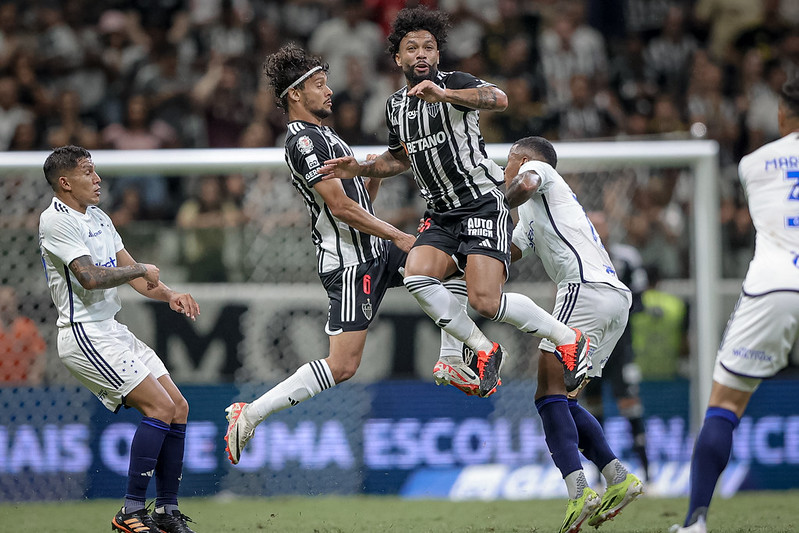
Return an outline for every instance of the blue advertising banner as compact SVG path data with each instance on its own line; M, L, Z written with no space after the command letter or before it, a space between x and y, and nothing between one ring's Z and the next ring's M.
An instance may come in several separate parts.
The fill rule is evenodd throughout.
M340 385L304 403L273 415L259 426L238 467L229 465L224 450L224 409L233 399L251 400L266 388L239 389L231 385L180 387L191 405L181 495L186 496L215 494L226 491L250 495L367 493L457 499L517 499L565 497L562 481L549 456L540 422L532 402L535 384L527 382L510 382L489 399L468 397L451 387L440 388L414 380ZM110 413L88 392L77 386L46 388L0 388L0 499L5 501L120 497L124 494L130 441L141 416L131 410ZM773 381L762 384L735 434L732 459L719 487L725 496L743 489L796 489L799 478L799 415L791 398L799 397L799 381ZM687 493L689 462L694 438L688 427L688 382L642 383L651 470L649 494L682 495ZM639 468L631 451L631 440L627 420L611 415L606 422L606 434L613 449L631 468ZM614 408L608 404L606 412L613 415Z

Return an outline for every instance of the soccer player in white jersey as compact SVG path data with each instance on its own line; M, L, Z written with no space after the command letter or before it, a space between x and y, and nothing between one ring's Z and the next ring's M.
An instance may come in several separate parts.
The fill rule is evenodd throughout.
M712 387L704 422L696 441L691 464L691 485L688 511L683 525L674 525L669 531L683 533L705 533L708 510L718 479L727 465L731 453L733 431L738 425L752 395L762 380L772 377L787 365L789 352L799 337L799 77L783 84L778 109L778 122L781 138L765 145L742 159L738 169L756 232L755 253L747 272L738 302L730 317L717 354Z
M572 190L556 170L557 155L551 143L540 137L526 137L511 146L505 171L506 193L510 207L518 207L519 220L513 232L512 259L517 260L533 251L539 256L549 277L558 285L553 315L591 338L586 379L565 372L555 353L555 345L546 339L541 340L535 406L541 418L548 448L567 485L569 500L561 533L573 533L580 530L584 522L595 527L612 518L642 493L643 487L639 479L624 467L609 447L600 424L576 399L582 387L589 379L601 376L603 367L625 329L632 300L630 290L619 280L602 242ZM601 470L608 487L601 498L588 486L580 461L580 450Z
M350 147L330 128L321 124L332 113L331 92L327 85L327 65L291 43L266 58L265 71L280 106L288 112L288 132L285 143L285 155L294 186L302 197L311 219L312 238L316 247L317 271L329 297L328 320L325 329L330 341L329 356L302 365L295 373L251 403L237 402L227 408L229 426L225 437L229 459L234 465L239 462L242 451L254 434L255 427L272 414L303 401L353 376L360 364L369 326L376 314L387 289L402 286L402 267L415 238L374 216L372 202L380 186L379 180L322 180L319 171L322 160L352 154ZM453 351L461 346L453 339L441 341ZM462 283L456 281L454 289L466 293Z
M131 442L127 490L124 505L112 520L112 530L130 533L193 533L186 523L191 520L179 511L177 496L182 472L188 405L158 356L114 318L121 306L116 287L127 283L144 296L168 303L173 310L195 320L200 307L190 294L175 292L159 280L159 270L155 265L136 262L125 248L109 217L98 206L102 183L89 152L82 147L66 146L54 149L44 162L44 174L55 193L49 207L41 214L39 230L40 247L50 293L58 313L58 352L61 360L73 375L95 394L110 411L117 412L121 406L136 408L144 415ZM151 476L156 478L156 505L151 515L145 507L146 492Z
M388 38L390 54L406 76L406 85L387 100L386 113L389 136L388 150L373 160L358 163L352 156L332 158L321 169L325 179L365 176L385 178L412 168L416 182L428 204L423 230L407 258L404 283L423 309L443 330L465 344L478 355L479 383L474 384L479 396L488 396L499 384L499 373L504 357L502 346L488 339L470 318L458 300L442 285L442 281L459 274L465 274L469 305L484 317L512 324L522 331L552 340L565 364L571 371L584 373L586 366L578 364L585 356L590 341L578 330L573 330L547 313L524 294L502 293L509 263L512 223L507 202L498 187L503 181L502 169L487 156L479 127L479 110L504 110L507 106L506 94L494 85L463 72L443 72L438 70L440 48L445 44L449 21L445 13L420 7L400 10ZM448 357L437 364L433 372L438 383L449 382L468 392L469 369L461 357Z

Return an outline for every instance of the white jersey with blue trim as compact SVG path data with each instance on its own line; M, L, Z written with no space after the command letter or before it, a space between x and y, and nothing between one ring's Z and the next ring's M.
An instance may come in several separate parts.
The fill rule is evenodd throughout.
M549 164L539 161L528 161L520 168L519 173L531 171L540 176L541 182L537 190L530 199L518 207L519 220L513 232L513 243L526 255L533 250L540 258L549 277L559 286L568 283L604 283L623 290L629 290L618 278L607 252L583 208L562 176Z
M782 290L799 291L799 132L793 132L782 138L767 144L743 158L739 165L739 176L747 197L750 214L756 231L755 252L747 273L743 287L744 293L751 296Z
M71 323L94 322L113 318L122 307L116 288L88 290L82 287L67 266L76 258L88 255L96 266L116 267L116 255L124 246L108 215L96 206L88 206L85 215L67 206L55 197L51 204L40 216L39 241L43 264L51 296L58 311L57 326L62 327Z

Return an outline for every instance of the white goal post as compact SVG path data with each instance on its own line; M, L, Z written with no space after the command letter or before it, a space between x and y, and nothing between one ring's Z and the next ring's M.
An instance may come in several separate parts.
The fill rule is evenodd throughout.
M599 168L611 169L645 165L650 167L687 166L694 172L692 213L694 232L691 269L696 305L696 344L691 365L692 378L691 418L694 429L700 424L710 391L714 361L720 336L720 307L721 244L720 240L718 144L714 141L701 140L657 141L556 143L560 171L590 171ZM117 175L138 172L158 172L178 174L249 171L284 166L284 151L278 147L257 149L214 149L93 151L92 155L101 175ZM0 173L40 171L48 152L1 152L0 157ZM489 156L500 164L505 163L511 144L494 144L485 146ZM371 153L383 153L385 146L362 146L353 148L356 156L361 160Z

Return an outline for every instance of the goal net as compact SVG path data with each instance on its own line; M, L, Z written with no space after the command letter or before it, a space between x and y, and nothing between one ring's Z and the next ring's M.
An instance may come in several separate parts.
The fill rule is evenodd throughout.
M317 278L306 210L290 183L281 149L218 150L96 151L91 155L104 182L101 208L115 215L117 227L134 258L159 265L164 282L191 291L203 308L201 318L190 324L161 305L148 302L129 290L122 290L124 303L119 318L164 358L177 384L233 384L240 399L250 399L293 372L300 364L325 356L328 341L323 329L327 310L325 294ZM587 211L603 210L609 223L612 242L636 242L645 260L658 266L664 277L663 288L688 301L692 323L689 331L692 421L699 421L709 391L713 363L722 326L737 297L741 278L721 279L720 197L734 179L719 176L715 141L641 142L557 143L558 167ZM59 445L48 449L42 428L54 423L53 439L64 440L62 425L86 423L87 396L59 362L56 351L55 312L49 298L38 248L38 217L53 195L40 170L47 152L0 153L0 283L0 311L30 318L44 345L23 350L5 343L0 357L0 440L20 439L20 423L36 425L41 454L58 453ZM323 419L347 402L347 419L354 424L368 412L370 384L393 378L426 382L438 352L438 331L404 290L391 291L369 336L363 362L345 397L334 390L289 411L312 411ZM180 227L171 219L142 220L128 216L122 183L137 178L147 192L148 180L162 180L168 188L194 195L206 175L222 176L243 215L238 223L209 228ZM322 424L306 436L318 444L314 452L253 446L253 465L268 464L278 473L286 461L308 462L309 469L287 473L281 481L299 486L321 479L319 472L354 460L344 452L337 456L335 443L351 429L346 422L339 426ZM534 381L536 340L504 325L481 321L489 336L500 338L514 356L503 370L505 400L496 400L495 411L511 418L525 399L513 395L514 383ZM424 208L410 177L402 176L384 181L374 209L378 215L412 233ZM508 289L526 293L546 308L553 306L554 288L536 257L531 257L513 266ZM248 474L246 463L240 473L226 477L226 484L269 494L268 481ZM303 428L286 426L279 420L270 427L274 438L303 439ZM0 458L6 472L35 467L10 452ZM53 476L52 490L60 492L82 483L79 476ZM510 145L488 145L489 157L504 165ZM30 387L45 386L54 400L45 406ZM382 151L383 147L356 147L357 158ZM211 263L218 265L215 273L200 272ZM369 429L379 435L380 425L372 419ZM205 274L224 281L201 283ZM219 398L220 405L234 398Z

